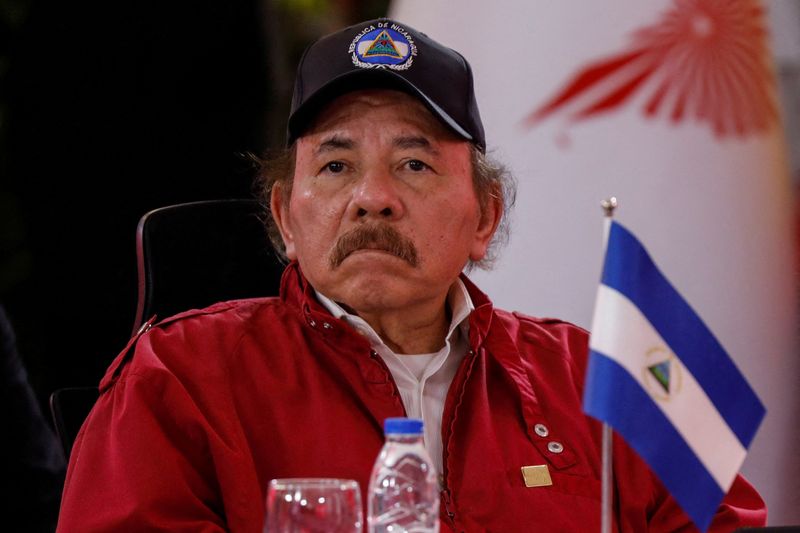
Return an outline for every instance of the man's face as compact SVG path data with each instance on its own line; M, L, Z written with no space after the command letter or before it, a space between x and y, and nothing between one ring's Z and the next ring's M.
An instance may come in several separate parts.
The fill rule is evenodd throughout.
M298 260L306 277L318 291L362 314L412 309L414 305L443 301L449 288L469 259L480 260L484 255L499 218L499 209L494 201L482 213L472 182L470 144L457 138L418 101L402 92L383 90L351 92L337 99L322 111L310 131L297 140L295 173L288 206L280 191L273 190L272 209L286 245L287 257Z

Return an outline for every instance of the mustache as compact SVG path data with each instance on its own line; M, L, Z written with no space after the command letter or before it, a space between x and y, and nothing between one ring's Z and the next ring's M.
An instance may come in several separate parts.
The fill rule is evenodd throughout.
M379 226L364 226L356 228L346 233L339 238L331 254L330 261L331 268L337 268L351 253L363 249L374 249L388 252L404 260L415 268L418 263L418 256L416 248L411 240L405 237L393 227L386 225Z

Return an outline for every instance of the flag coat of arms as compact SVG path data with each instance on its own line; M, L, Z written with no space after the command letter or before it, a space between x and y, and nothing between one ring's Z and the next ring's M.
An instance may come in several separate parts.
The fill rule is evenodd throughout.
M642 244L622 224L611 222L601 285L598 291L590 342L590 355L583 406L587 413L609 424L651 467L684 510L701 530L706 530L716 510L739 470L755 433L765 413L762 403L713 334L657 267Z

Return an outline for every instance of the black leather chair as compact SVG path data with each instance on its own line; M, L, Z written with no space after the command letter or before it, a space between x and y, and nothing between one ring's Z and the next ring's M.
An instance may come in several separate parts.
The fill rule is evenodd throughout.
M140 220L137 231L137 254L139 289L137 311L133 327L133 332L154 315L163 318L188 309L205 307L215 302L233 299L278 294L280 277L283 267L275 254L267 236L261 216L262 209L256 200L216 200L180 204L156 209L145 214Z
M269 242L261 216L262 209L256 200L245 199L203 201L173 205L148 212L140 219L137 230L138 296L137 309L133 327L134 334L154 315L161 319L186 310L205 307L215 302L239 298L277 295L283 267ZM67 456L82 424L98 397L98 387L70 387L55 391L50 398L51 413L58 436Z

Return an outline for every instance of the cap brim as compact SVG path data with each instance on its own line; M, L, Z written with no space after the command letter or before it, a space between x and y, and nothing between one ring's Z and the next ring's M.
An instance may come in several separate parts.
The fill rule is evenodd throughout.
M454 132L466 140L473 141L473 137L439 106L411 82L400 75L388 69L381 69L375 68L354 70L337 76L311 94L300 107L293 111L288 122L287 145L290 145L301 136L324 106L343 94L358 90L381 88L401 90L419 99L434 115L438 117Z

